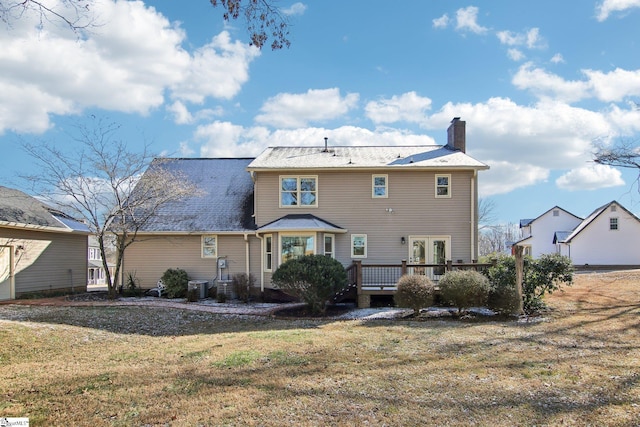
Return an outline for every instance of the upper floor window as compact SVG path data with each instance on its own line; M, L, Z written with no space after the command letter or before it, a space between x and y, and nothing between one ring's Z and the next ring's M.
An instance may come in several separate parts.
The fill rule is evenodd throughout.
M201 258L213 258L217 257L217 236L213 235L203 235L201 241Z
M372 198L388 198L388 175L372 175Z
M294 207L309 206L313 207L317 206L317 177L313 176L285 176L280 178L280 207Z
M555 209L553 211L553 215L554 217L558 217L559 215L559 210Z
M447 174L448 175L435 175L435 197L442 198L451 198L451 191L450 187L451 181L451 175Z
M100 260L102 259L100 251L98 248L89 248L89 259L92 260Z
M618 230L618 218L613 217L615 218L609 218L610 226L610 230Z

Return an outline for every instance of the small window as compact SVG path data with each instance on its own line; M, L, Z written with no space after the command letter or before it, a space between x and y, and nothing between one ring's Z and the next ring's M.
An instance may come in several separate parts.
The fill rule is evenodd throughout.
M451 180L451 175L435 175L435 196L438 198L450 198L451 196L450 186Z
M272 255L273 257L272 241L273 243L272 235L267 235L264 239L264 257L265 255L264 263L264 267L265 271L272 271L273 265L273 260Z
M367 234L352 234L351 237L351 258L367 258Z
M617 210L617 206L615 205L611 205L610 210L612 212L616 212Z
M554 217L558 217L559 215L559 210L555 209L554 211L553 209L553 215Z
M610 230L618 230L618 218L610 218Z
M202 255L201 253L202 258L213 258L217 257L217 236L213 235L206 235L202 237Z
M334 251L335 253L334 244L334 235L332 234L325 234L324 237L324 255L328 257L334 258L335 256Z
M388 175L372 175L372 198L388 198L388 189L387 185L388 181Z

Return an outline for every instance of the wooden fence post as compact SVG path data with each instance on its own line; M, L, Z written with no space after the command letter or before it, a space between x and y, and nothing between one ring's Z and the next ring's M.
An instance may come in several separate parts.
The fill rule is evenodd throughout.
M523 285L524 267L523 246L518 245L514 246L516 278L516 295L518 303L517 310L517 315L522 315L524 311L523 308Z
M401 265L401 276L406 275L407 273L407 260L404 260L403 258Z

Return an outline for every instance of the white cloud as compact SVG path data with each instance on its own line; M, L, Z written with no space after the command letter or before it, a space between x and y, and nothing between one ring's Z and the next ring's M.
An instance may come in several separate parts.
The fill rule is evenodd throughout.
M593 190L626 185L621 176L621 171L606 165L593 164L572 170L563 175L556 180L556 184L559 188L570 191L583 190Z
M616 12L620 12L625 11L632 8L636 8L640 7L640 0L603 0L600 4L596 6L597 20L601 22L605 20L609 17L611 13Z
M587 70L582 71L588 77L595 96L600 100L607 102L614 101L620 101L629 96L640 96L640 70L629 71L617 68L613 72L605 73L601 71Z
M512 82L517 88L529 90L541 98L549 98L571 102L578 101L589 96L589 91L590 87L588 82L580 81L568 81L558 75L550 73L541 68L534 68L533 63L529 62L522 65L512 79Z
M195 139L202 143L200 153L204 157L223 157L256 156L268 146L323 146L327 136L329 145L338 146L395 145L432 145L436 142L429 135L415 135L398 129L380 129L373 131L355 126L343 126L335 129L331 129L311 127L295 129L283 129L271 131L264 127L254 127L246 128L226 122L216 122L211 124L200 126L196 132Z
M510 31L504 31L500 31L496 33L496 37L497 36L501 44L512 46L516 46L524 44L524 37L522 34L514 33Z
M509 48L507 54L508 56L511 60L516 61L520 61L526 58L526 57L523 52L518 49L513 48Z
M9 128L18 132L42 132L50 127L50 115L77 114L88 107L128 113L147 114L165 103L165 95L173 89L172 97L176 100L200 102L206 97L229 98L235 95L248 79L248 64L259 54L258 50L239 43L231 43L228 34L224 32L213 38L211 43L199 49L192 55L182 48L186 34L177 24L173 24L154 9L139 1L121 1L105 0L92 5L100 24L79 38L77 34L53 24L40 31L36 30L39 17L28 13L9 29L0 32L0 88L3 95L0 99L0 134ZM52 7L59 5L61 0L52 0Z
M204 120L209 120L217 116L221 116L224 111L220 106L216 109L204 109L196 111L195 114L191 113L183 102L179 101L176 101L166 106L166 110L173 118L174 123L182 125L192 124Z
M540 37L539 28L531 28L526 34L526 46L530 49L539 49L545 47L545 43L541 36Z
M368 102L365 107L366 116L375 123L392 123L400 121L404 121L418 123L424 120L426 111L430 109L432 103L431 99L418 96L414 91L403 94L399 96L392 96L392 98Z
M516 33L509 31L498 31L496 35L501 44L509 46L525 46L529 49L537 49L544 48L546 44L545 44L544 40L540 35L539 28L533 28L524 33Z
M239 41L231 42L229 32L224 32L213 38L212 42L194 52L191 63L186 69L182 79L173 85L173 97L196 103L202 103L206 97L210 96L216 98L229 99L235 96L240 90L242 86L249 78L248 68L251 61L260 55L260 50Z
M491 169L482 173L479 183L479 193L480 197L488 197L494 195L507 193L517 189L534 185L547 180L550 173L548 169L543 167L524 163L511 162L498 160L490 160L489 162Z
M293 128L306 126L309 122L324 122L342 116L357 105L359 98L359 94L348 94L342 98L339 88L329 89L311 89L302 94L281 93L267 100L260 109L261 113L256 118L257 123L276 127Z
M551 62L555 64L562 63L566 62L565 61L563 57L560 53L556 53L550 60Z
M308 7L304 4L300 2L293 3L290 7L282 9L282 13L285 15L289 16L298 15L303 15L307 8Z
M469 6L465 8L458 9L456 13L456 30L469 31L478 34L482 34L487 32L488 28L479 25L477 21L477 17L479 10L476 6Z
M449 25L450 20L447 14L445 14L440 17L432 20L433 27L439 29L445 28Z

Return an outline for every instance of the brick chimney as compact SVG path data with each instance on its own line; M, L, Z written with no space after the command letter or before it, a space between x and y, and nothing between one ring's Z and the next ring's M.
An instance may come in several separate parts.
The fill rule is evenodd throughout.
M447 147L453 150L457 150L466 153L466 122L460 120L460 117L454 117L447 131L448 140L447 143Z

